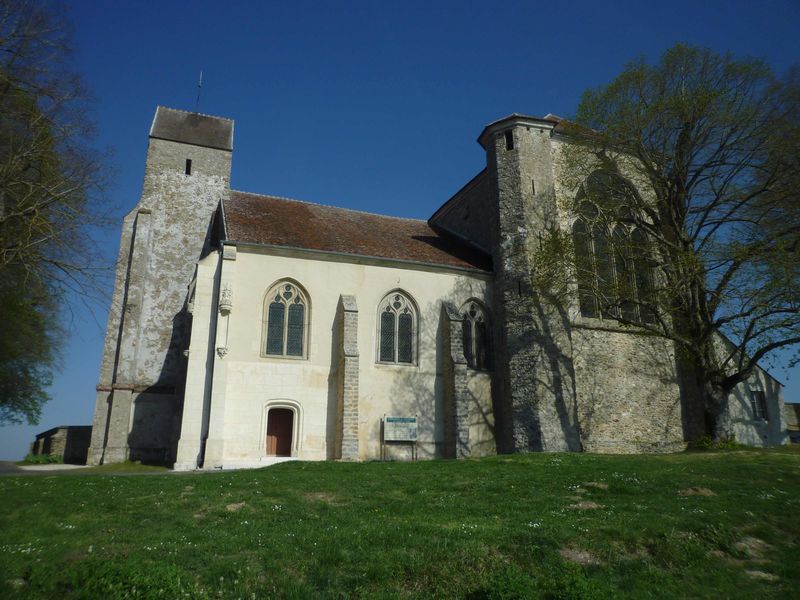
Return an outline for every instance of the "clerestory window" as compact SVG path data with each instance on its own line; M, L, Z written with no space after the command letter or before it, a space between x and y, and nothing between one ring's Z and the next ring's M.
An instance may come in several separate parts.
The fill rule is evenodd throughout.
M486 308L479 301L472 299L465 303L461 309L463 348L465 358L468 366L473 369L480 370L488 370L490 366L489 337L490 333Z
M400 364L415 364L417 357L417 339L418 317L416 307L408 295L401 291L397 290L387 295L379 304L378 319L378 362Z
M293 282L284 280L273 286L265 297L265 336L264 353L268 356L281 356L299 358L305 358L307 350L307 330L309 307L308 297L300 287Z

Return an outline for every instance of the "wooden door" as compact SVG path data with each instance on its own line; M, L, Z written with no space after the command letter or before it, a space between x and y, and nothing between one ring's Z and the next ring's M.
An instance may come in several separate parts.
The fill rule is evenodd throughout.
M293 418L294 414L292 410L284 408L275 408L270 410L268 414L267 437L267 455L274 456L291 456L293 428Z

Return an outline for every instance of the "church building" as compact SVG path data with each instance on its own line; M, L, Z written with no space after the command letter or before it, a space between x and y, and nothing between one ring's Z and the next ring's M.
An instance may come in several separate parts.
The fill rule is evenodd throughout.
M177 470L254 467L292 458L359 460L481 456L502 452L553 451L630 452L678 451L703 431L702 419L682 379L673 343L622 327L590 310L577 287L567 309L549 303L532 282L532 247L548 223L576 232L581 216L566 213L556 199L577 192L563 185L556 156L571 139L559 118L512 115L485 126L478 139L486 154L486 166L424 221L387 216L230 189L234 123L228 119L158 107L151 127L141 201L124 217L114 290L99 378L88 463L96 464L135 460L166 462ZM730 397L737 440L755 446L785 442L781 385L760 369Z

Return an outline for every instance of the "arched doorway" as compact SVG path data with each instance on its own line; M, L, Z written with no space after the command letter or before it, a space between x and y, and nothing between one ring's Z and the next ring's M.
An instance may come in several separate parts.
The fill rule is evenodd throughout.
M294 411L287 408L273 408L268 411L267 428L266 453L269 456L292 456L292 441L294 425Z

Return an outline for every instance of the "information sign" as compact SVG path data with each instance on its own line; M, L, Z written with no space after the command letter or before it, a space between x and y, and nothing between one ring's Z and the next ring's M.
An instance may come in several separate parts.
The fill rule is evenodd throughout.
M384 441L397 441L416 442L417 438L417 417L406 417L388 416L384 418Z

